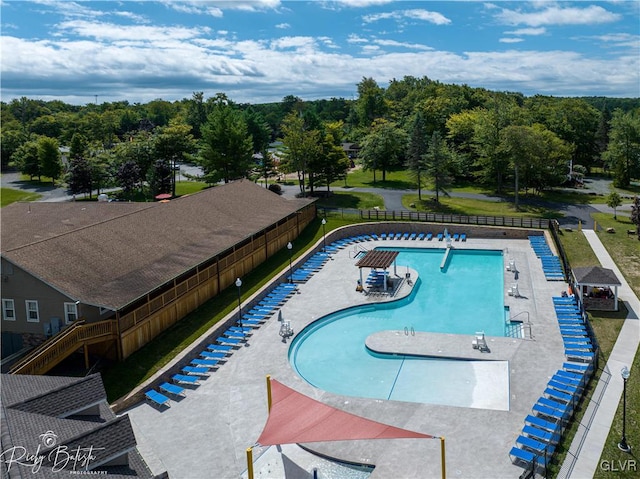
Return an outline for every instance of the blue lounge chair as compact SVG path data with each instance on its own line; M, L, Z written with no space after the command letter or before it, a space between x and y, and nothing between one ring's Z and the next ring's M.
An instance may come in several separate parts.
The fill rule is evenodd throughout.
M516 443L523 446L524 448L528 449L537 454L544 456L545 451L547 453L547 457L551 455L554 449L552 445L548 444L526 436L521 435L516 439Z
M224 336L228 338L237 339L246 339L249 335L243 332L231 331L228 330L224 332Z
M233 338L221 336L215 340L221 344L232 345L238 346L247 340L243 340L238 338Z
M426 239L427 241L431 241L433 238L433 234L429 232L428 234L427 232Z
M560 411L546 406L536 402L532 408L534 412L545 417L549 418L553 421L560 422L566 420L566 414L564 414Z
M182 372L183 372L187 375L204 376L208 376L209 370L210 369L206 367L186 366L182 368Z
M528 436L533 438L539 441L553 444L557 444L561 436L545 430L532 425L525 425L521 431Z
M566 415L570 414L573 408L571 404L566 403L562 403L543 396L538 399L537 403L550 408L558 411Z
M233 346L229 345L223 345L214 343L207 345L207 349L211 351L226 352L224 353L229 354L233 351Z
M461 233L460 238L460 240L464 242L465 240L466 242L467 237L468 236L464 233Z
M586 373L586 372L592 368L591 364L565 362L564 364L563 362L563 369L564 369L568 371L573 371Z
M550 380L548 383L548 386L553 388L562 392L566 392L571 394L575 394L578 392L578 388L567 384L565 383L558 382L554 380Z
M243 325L248 325L252 327L257 328L265 322L265 320L246 319L242 318L244 319L242 321Z
M570 403L573 402L573 396L569 394L556 390L552 388L546 388L544 392L549 398L558 401L562 401L566 403Z
M191 361L191 364L195 367L203 367L207 368L212 369L219 366L219 360L215 359L202 359L196 358Z
M453 236L453 240L455 241L459 241L460 235L458 233L454 233Z
M444 237L443 233L438 233L437 236L438 241L442 241Z
M194 385L198 385L200 380L198 376L192 376L180 374L176 374L172 376L172 380L178 383Z
M410 233L406 233L402 234L402 239L404 240L408 240L410 235L408 234Z
M411 233L410 237L408 238L411 240L415 240L417 236L417 234L415 233Z
M594 357L594 353L590 352L580 351L572 349L565 349L565 355L568 360L592 361Z
M252 328L241 326L243 327L237 326L232 326L228 328L228 331L232 331L237 332L248 334L252 334L253 331Z
M158 406L163 406L170 407L170 399L161 393L154 390L150 390L145 393L145 397L153 403Z
M203 351L199 353L201 357L211 360L215 360L219 361L226 360L226 357L231 353L224 351Z
M185 391L185 389L175 384L167 383L169 382L165 382L159 385L159 389L160 389L165 392L171 394L175 396L179 396L183 397L186 396Z
M525 423L548 431L554 434L560 434L561 430L560 425L554 422L547 421L539 417L531 415L528 415L525 419Z
M510 455L517 459L511 462L515 462L520 461L527 464L531 464L535 461L538 466L543 467L545 466L545 459L544 455L537 455L532 452L516 447L511 448Z
M420 241L424 240L425 236L426 236L425 233L419 233L417 237L417 240L421 240Z

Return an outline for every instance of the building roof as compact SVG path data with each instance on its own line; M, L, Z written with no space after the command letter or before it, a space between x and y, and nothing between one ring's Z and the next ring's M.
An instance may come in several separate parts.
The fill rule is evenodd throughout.
M2 461L3 477L16 478L31 476L50 478L76 477L75 470L82 470L87 465L89 470L101 471L100 476L110 478L153 477L136 448L135 436L128 416L116 417L107 404L105 391L99 374L78 378L17 375L2 374L1 379L2 383L1 394L2 433L0 437L2 452L22 447L28 453L43 458L36 472L33 464L23 460L23 464L7 464ZM71 456L80 449L87 453L91 447L91 459L85 464L57 461L55 457L65 457L65 451ZM117 465L109 465L109 461L126 457L126 461L119 460Z
M311 200L288 200L252 182L243 180L212 188L165 203L89 203L81 202L59 203L16 203L2 209L2 257L40 279L74 300L114 310L121 309L156 288L294 213Z
M399 253L398 251L391 251L371 250L366 253L364 257L359 260L356 264L357 267L362 268L364 267L380 269L387 269L395 260Z
M573 274L578 284L589 285L593 285L612 286L621 285L620 281L617 277L613 270L596 266L591 266L589 267L583 267L573 268Z

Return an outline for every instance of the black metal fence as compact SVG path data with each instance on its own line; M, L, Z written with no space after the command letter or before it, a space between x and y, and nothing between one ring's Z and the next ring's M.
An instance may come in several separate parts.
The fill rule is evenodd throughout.
M425 212L376 210L342 209L318 208L318 215L327 217L356 218L360 220L373 221L402 221L425 222L487 226L510 227L514 227L536 229L546 229L551 227L551 220L542 218L513 217L503 216L488 216L448 214Z

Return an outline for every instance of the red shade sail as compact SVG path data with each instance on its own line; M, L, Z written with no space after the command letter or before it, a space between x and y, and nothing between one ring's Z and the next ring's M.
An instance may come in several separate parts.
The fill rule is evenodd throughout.
M409 438L435 438L435 436L419 433L399 428L374 421L331 407L297 392L275 380L270 380L272 399L272 404L266 424L257 442L262 446L284 444L349 440Z

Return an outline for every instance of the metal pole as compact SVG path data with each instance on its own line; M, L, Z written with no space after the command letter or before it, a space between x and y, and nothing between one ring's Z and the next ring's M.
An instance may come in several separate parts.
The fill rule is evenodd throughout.
M626 439L626 383L630 373L628 368L625 365L621 370L621 375L623 379L623 419L622 436L621 440L618 444L618 448L624 452L630 453L631 447L627 444Z
M441 453L442 473L442 479L446 479L446 472L445 451L445 439L444 437L440 437L441 445Z
M242 322L241 317L242 319L241 302L241 289L242 282L240 278L237 278L236 282L235 283L237 287L238 299L238 322L241 329L242 327Z
M252 447L248 447L246 451L247 463L247 473L248 479L254 479L253 462L252 451Z
M290 271L289 282L292 283L293 283L292 272L292 250L293 246L291 242L288 242L287 247L287 248L289 252L289 259Z
M323 252L326 252L326 231L325 227L326 223L326 218L323 218L322 220L323 232Z
M271 384L270 382L271 376L269 375L266 376L267 386L267 391L268 407L268 411L270 412L272 405L272 397Z

